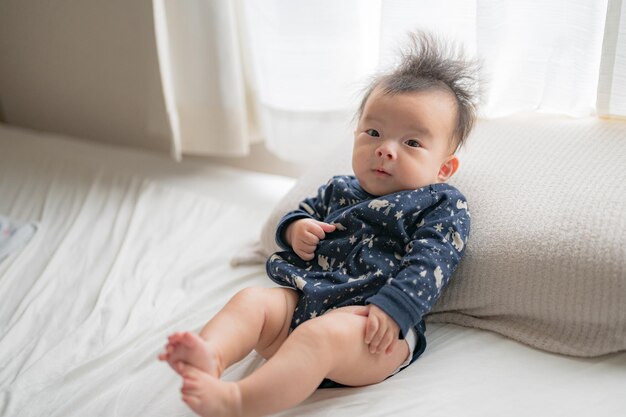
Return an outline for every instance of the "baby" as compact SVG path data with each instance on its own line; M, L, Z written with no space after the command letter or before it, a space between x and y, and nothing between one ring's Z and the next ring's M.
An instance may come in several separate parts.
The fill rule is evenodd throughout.
M352 160L354 176L335 176L319 189L317 195L301 202L298 209L286 214L278 225L276 239L284 251L276 253L267 261L267 273L279 288L249 288L237 293L197 335L189 332L172 334L161 358L183 377L182 400L201 416L262 416L298 405L321 386L362 386L381 382L414 362L426 347L424 319L448 283L463 254L470 228L470 218L465 197L446 182L460 166L455 153L467 137L476 119L474 103L475 65L430 35L419 32L397 68L374 79L366 93L358 110ZM219 380L224 370L254 350L268 361L238 383Z

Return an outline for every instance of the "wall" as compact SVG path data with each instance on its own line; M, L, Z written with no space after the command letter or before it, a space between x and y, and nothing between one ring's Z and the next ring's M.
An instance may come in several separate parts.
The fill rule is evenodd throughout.
M170 152L171 136L162 92L154 31L152 1L148 0L0 0L0 122L39 130L65 134L91 140ZM301 164L292 164L281 160L268 152L262 144L253 144L249 156L241 158L184 157L208 163L220 163L251 170L293 176L300 174L304 168Z
M0 117L5 123L41 130L67 134L93 140L156 149L167 152L170 148L170 133L166 115L160 79L154 32L151 0L0 0Z

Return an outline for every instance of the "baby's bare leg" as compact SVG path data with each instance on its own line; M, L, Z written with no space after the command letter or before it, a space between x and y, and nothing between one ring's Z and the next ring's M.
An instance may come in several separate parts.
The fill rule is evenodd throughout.
M353 386L367 385L379 382L388 377L408 356L408 347L405 341L395 340L391 354L371 354L364 340L366 317L356 314L350 309L340 310L311 320L298 327L286 340L273 357L257 371L237 383L221 381L192 367L186 367L184 371L183 400L200 415L232 416L236 415L251 416L267 415L295 406L311 395L325 377L343 384Z
M168 361L177 372L182 373L182 362L189 364L213 376L219 377L226 368L242 359L254 349L267 358L271 357L280 346L287 336L289 327L298 296L294 290L283 288L248 288L236 294L205 326L198 335L188 332L171 334L165 353L160 355L159 359Z

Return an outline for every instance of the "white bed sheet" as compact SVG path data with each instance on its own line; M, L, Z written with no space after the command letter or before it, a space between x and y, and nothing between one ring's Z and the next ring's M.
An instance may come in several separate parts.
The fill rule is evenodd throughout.
M0 416L193 416L179 399L180 379L156 358L170 332L187 329L198 330L236 291L250 285L272 286L262 266L230 267L230 258L257 236L264 218L294 180L194 162L175 164L163 156L67 139L62 137L0 126L0 213L24 221L38 221L39 229L25 248L0 263ZM379 385L363 388L320 390L297 408L278 414L282 416L569 416L626 416L626 352L593 359L579 359L540 352L492 333L450 325L430 325L426 334L430 344L422 357L408 369ZM263 363L254 353L224 374L227 379L238 379Z

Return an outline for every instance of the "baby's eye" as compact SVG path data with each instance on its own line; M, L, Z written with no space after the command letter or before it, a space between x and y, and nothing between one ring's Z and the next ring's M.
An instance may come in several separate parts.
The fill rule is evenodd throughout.
M405 142L406 144L412 147L419 147L421 146L417 140L411 139Z
M369 136L376 137L380 137L380 135L378 131L374 129L369 129L365 131Z

